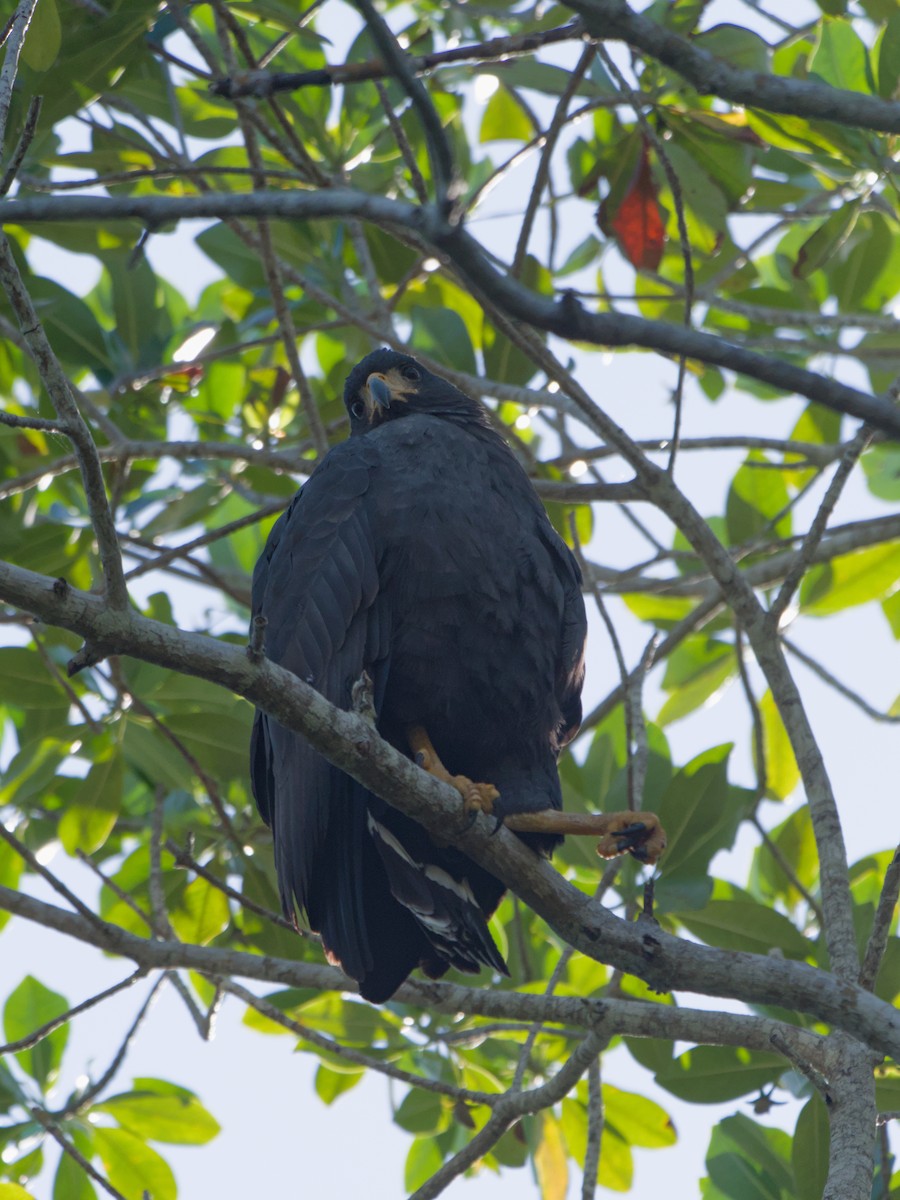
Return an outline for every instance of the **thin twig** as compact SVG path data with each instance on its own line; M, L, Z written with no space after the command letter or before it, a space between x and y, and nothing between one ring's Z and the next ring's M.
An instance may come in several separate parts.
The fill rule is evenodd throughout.
M163 973L153 984L114 1056L109 1065L99 1078L82 1093L77 1096L77 1101L55 1116L64 1116L86 1110L106 1088L115 1076L124 1062L131 1044L167 977ZM136 973L129 982L137 978L140 973Z
M602 1095L600 1057L598 1056L590 1064L587 1071L588 1093L587 1115L588 1119L588 1134L583 1167L582 1200L594 1200L597 1184L605 1116Z
M304 1041L362 1069L371 1070L416 1088L477 1104L492 1104L497 1098L496 1094L467 1089L415 1074L397 1067L389 1062L375 1058L316 1031L287 1015L263 998L259 997L240 985L228 980L221 983L225 992L233 995L264 1016L288 1030Z
M892 922L900 891L900 848L894 854L886 873L859 977L859 985L869 990L874 990L879 968L885 951Z
M114 995L130 987L146 974L145 969L140 967L125 979L69 1009L64 1013L52 1019L30 1033L15 1041L0 1045L0 1057L9 1054L31 1049L46 1037L81 1013L94 1007Z
M105 929L105 923L60 880L40 862L36 856L17 836L0 821L0 836L23 860L32 872L39 875L83 917L99 930Z
M26 289L5 233L0 232L0 279L58 417L65 427L79 461L89 511L99 550L104 579L106 599L112 609L123 610L128 606L128 596L113 516L108 503L100 461L94 441L77 405L70 384L53 351Z
M6 49L3 66L0 72L0 152L4 146L8 119L21 51L37 4L37 0L21 0L4 30L2 43Z
M427 187L404 129L393 108L385 86L380 80L376 80L375 85L392 134L409 173L412 187L417 199L420 204L426 204L428 199Z
M646 142L652 145L662 166L672 194L684 271L684 299L683 326L691 329L695 284L692 253L686 219L684 199L680 181L664 143L645 113L646 98L632 88L605 47L600 43L598 52L604 66L619 87L628 97ZM678 375L673 395L674 417L667 469L668 474L672 476L680 441L684 385L686 374L686 354L678 354Z
M174 856L176 866L189 870L206 881L248 911L252 912L266 920L287 930L313 940L319 940L318 936L302 929L297 930L294 924L279 914L263 907L241 892L219 879L203 866L186 850L170 840L166 840L165 849Z
M42 105L42 96L34 96L29 103L22 132L14 151L0 181L0 196L5 196L14 182L35 135Z
M443 207L455 201L457 184L454 164L449 142L429 93L421 81L409 56L404 52L395 36L370 0L352 0L365 20L369 32L382 54L390 72L404 88L418 113L423 126L438 206Z
M546 1083L528 1091L510 1091L494 1101L492 1115L482 1128L463 1149L442 1165L436 1173L411 1196L409 1200L431 1200L442 1193L450 1183L487 1153L509 1127L523 1116L550 1107L564 1097L575 1085L609 1040L594 1031L586 1035L554 1077Z
M565 123L569 105L598 51L598 45L589 42L584 48L575 67L571 72L543 138L543 145L534 180L520 228L511 268L511 274L516 277L521 274L530 237L543 193L550 177L550 162L561 132Z
M71 704L79 711L87 726L96 734L101 733L103 728L101 723L94 718L82 699L56 665L33 625L30 630L31 636L37 650L47 670L52 676Z
M30 1106L29 1111L31 1116L38 1122L57 1143L66 1155L73 1159L89 1177L95 1181L105 1192L116 1200L129 1200L106 1179L77 1148L75 1144L65 1135L59 1126L46 1111L37 1106Z
M814 554L826 530L828 521L858 459L870 443L872 432L865 423L846 446L826 492L807 533L796 559L786 576L777 595L770 606L768 620L773 629L777 629L784 613L806 571L812 563Z
M819 662L804 651L791 640L782 635L781 641L787 650L829 686L860 709L874 721L889 724L900 724L900 714L885 712L873 706L861 695L839 680Z
M233 99L243 96L262 98L278 92L298 90L305 87L338 86L391 78L395 74L380 58L358 63L331 64L319 69L293 73L272 73L261 71L243 73L237 78L218 79L209 87L213 93ZM451 48L420 56L409 56L410 69L417 74L427 74L436 68L466 61L482 62L497 59L504 62L546 46L580 38L584 32L584 25L579 19L565 25L537 32L515 34L493 38L481 43Z

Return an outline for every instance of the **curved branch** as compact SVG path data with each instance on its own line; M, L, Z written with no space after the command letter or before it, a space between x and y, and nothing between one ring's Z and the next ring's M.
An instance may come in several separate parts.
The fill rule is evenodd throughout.
M794 392L842 413L851 414L896 437L900 437L900 409L887 401L787 362L776 360L708 333L621 313L591 313L569 292L558 299L537 294L492 266L482 246L465 231L448 223L440 209L371 196L344 188L331 188L326 191L220 194L193 196L39 197L5 202L2 217L5 224L28 224L45 221L82 221L103 222L133 218L152 228L179 218L229 219L244 216L301 220L315 217L358 218L383 226L399 226L414 231L451 259L456 270L510 317L569 340L607 346L641 346L674 356L683 355L753 377L787 392Z
M714 95L740 105L891 133L900 133L900 103L807 80L784 78L733 66L659 24L648 16L634 12L624 0L565 0L566 6L581 14L591 36L622 40L676 71L703 95Z
M595 959L641 977L660 991L677 989L796 1009L835 1024L883 1053L900 1056L900 1013L846 979L841 980L803 963L738 952L726 952L676 939L648 920L628 924L573 887L510 832L502 828L492 836L490 821L481 817L474 826L451 838L465 853L503 881L575 948ZM379 738L369 723L355 714L337 709L294 675L268 661L254 662L233 645L147 619L129 611L110 611L98 596L59 586L58 582L21 568L0 563L0 597L51 623L78 633L102 652L125 654L222 685L263 708L283 725L303 734L318 751L378 795L445 841L460 824L461 817L457 792L429 776ZM97 929L90 941L111 950L104 931ZM184 965L162 950L157 966ZM200 952L200 948L183 947L177 955Z
M414 978L403 984L394 997L396 1002L449 1014L530 1024L539 1022L641 1038L662 1038L707 1044L741 1046L767 1052L782 1045L790 1062L799 1057L824 1072L828 1042L824 1036L773 1018L617 998L590 999L485 988ZM186 969L217 977L237 976L279 986L324 991L355 991L357 986L336 967L221 948L145 938L105 922L96 927L81 916L0 885L0 909L100 949L133 960L141 971ZM480 1031L475 1025L469 1036Z

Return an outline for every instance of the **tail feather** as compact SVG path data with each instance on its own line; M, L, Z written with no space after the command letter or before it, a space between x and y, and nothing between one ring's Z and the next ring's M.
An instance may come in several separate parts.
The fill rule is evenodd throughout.
M368 828L383 864L392 895L413 917L430 945L442 961L464 972L477 973L482 964L506 975L510 973L491 936L483 913L467 880L455 877L439 865L415 860L395 835L369 812Z

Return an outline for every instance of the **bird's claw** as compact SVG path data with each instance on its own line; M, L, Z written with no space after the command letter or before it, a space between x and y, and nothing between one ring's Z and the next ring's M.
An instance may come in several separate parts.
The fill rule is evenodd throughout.
M494 786L488 783L476 783L463 776L453 776L451 781L460 793L463 799L463 806L464 812L473 814L473 819L479 812L488 815L493 815L493 802L499 798L499 792Z
M634 820L637 814L631 813L613 814L613 822L598 844L596 853L605 858L611 858L626 852L642 863L655 863L666 848L667 841L666 836L657 816L652 813L641 814L642 819Z
M417 726L409 729L407 734L416 764L434 777L452 785L460 793L463 803L463 811L467 818L466 829L470 828L480 812L492 816L494 802L501 794L491 783L475 782L463 775L451 775L444 766L436 752L425 730Z

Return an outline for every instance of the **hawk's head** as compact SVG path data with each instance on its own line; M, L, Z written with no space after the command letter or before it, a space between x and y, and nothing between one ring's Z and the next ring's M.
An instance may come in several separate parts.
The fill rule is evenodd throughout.
M452 384L427 370L412 356L385 348L368 354L349 374L344 388L344 401L350 417L352 434L363 433L384 422L416 411L438 416L461 416L484 421L481 407Z

